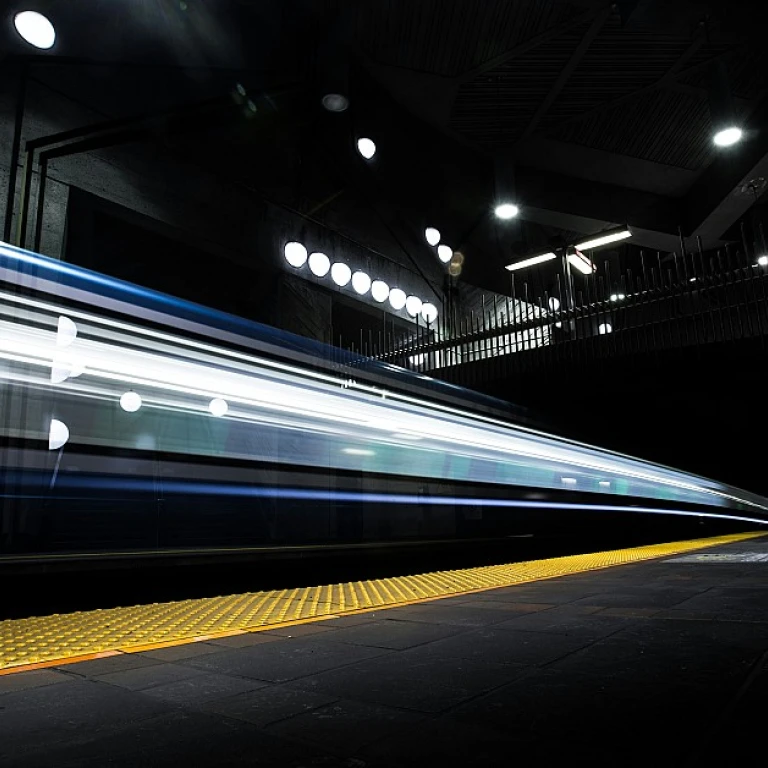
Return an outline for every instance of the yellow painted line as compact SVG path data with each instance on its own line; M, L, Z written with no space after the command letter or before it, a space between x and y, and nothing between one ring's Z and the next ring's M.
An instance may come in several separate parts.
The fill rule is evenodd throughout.
M487 590L678 554L707 547L747 540L765 534L757 532L540 560L296 589L267 591L89 611L13 620L0 621L0 674L58 665L120 653L132 653L304 623Z

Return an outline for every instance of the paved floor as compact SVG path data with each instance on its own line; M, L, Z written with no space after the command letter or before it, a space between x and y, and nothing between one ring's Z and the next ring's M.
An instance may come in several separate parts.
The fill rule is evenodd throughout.
M768 538L735 543L699 552L338 619L32 671L0 677L0 766L19 766L344 766L348 768L439 765L506 766L531 759L543 764L710 766L762 761L762 739L768 699Z

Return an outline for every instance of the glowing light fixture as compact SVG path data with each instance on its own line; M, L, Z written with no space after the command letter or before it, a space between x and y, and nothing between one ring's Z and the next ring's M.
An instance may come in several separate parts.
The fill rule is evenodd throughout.
M131 390L123 394L120 399L120 407L127 412L132 413L138 411L142 405L142 399L139 394Z
M349 106L349 101L347 97L342 94L336 93L328 93L322 97L321 102L323 107L328 111L336 113L340 113L346 111Z
M49 429L49 450L56 450L64 446L67 442L69 438L69 431L67 426L62 421L52 418Z
M449 246L445 244L440 244L437 249L437 254L440 261L444 263L448 263L451 259L453 255L453 249Z
M71 345L74 341L77 335L77 325L69 318L63 315L58 318L56 344L59 347L66 347Z
M561 477L561 482L566 485L574 486L577 485L577 479L572 477Z
M611 485L610 481L599 481L599 486L604 487L610 487Z
M288 242L284 248L284 253L286 261L294 268L302 268L307 261L307 251L304 245L298 242Z
M387 283L381 280L374 280L371 286L371 295L374 300L380 303L386 301L390 294L390 289Z
M743 133L741 129L734 126L730 126L719 131L714 135L713 140L714 144L721 147L726 147L731 146L737 143L741 140Z
M430 246L436 246L440 241L441 237L441 233L436 228L432 227L427 227L425 230L425 238L427 242Z
M357 148L362 157L368 160L372 159L376 152L376 145L370 138L360 138L357 142Z
M504 220L508 220L517 216L519 212L519 206L509 203L504 203L499 205L495 209L495 214L497 218Z
M315 252L309 255L308 262L310 271L317 277L323 277L328 274L330 267L330 261L327 255L321 252Z
M389 293L389 301L392 308L398 311L402 309L405 306L407 297L404 291L399 288L392 288Z
M335 284L341 287L345 286L350 282L352 274L350 267L345 263L341 262L337 262L332 265L330 272L331 278Z
M627 227L600 235L593 238L575 244L575 248L579 251L584 251L593 249L631 237L633 232Z
M434 304L427 302L422 305L421 313L422 317L427 324L431 324L433 322L437 319L438 311Z
M371 456L375 453L373 450L353 448L344 448L343 452L350 455L365 456Z
M758 258L757 263L760 266L768 266L768 255L763 255Z
M227 401L221 398L213 398L210 402L208 407L209 411L213 416L220 417L224 416L228 411L228 405Z
M548 305L551 311L555 312L559 310L561 304L559 299L555 297L551 297L549 300Z
M26 42L35 47L41 49L49 49L54 45L56 37L54 26L46 16L34 11L24 11L16 14L14 18L14 25L18 33Z
M357 294L362 295L366 294L371 289L371 279L368 274L362 271L356 271L352 276L351 280L353 289Z
M510 264L505 267L507 270L512 271L524 268L556 259L556 254L553 252L549 252L535 256Z
M594 263L589 258L579 251L574 252L576 253L572 253L567 256L568 261L572 266L585 275L592 275L596 270Z
M610 323L603 323L598 326L598 334L603 335L611 333L613 329Z
M408 314L412 317L416 317L421 311L423 304L422 300L418 297L413 295L411 295L406 298L405 307Z

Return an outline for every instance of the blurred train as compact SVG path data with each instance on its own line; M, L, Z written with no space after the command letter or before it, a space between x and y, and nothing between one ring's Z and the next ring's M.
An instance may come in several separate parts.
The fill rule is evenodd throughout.
M0 341L1 477L0 560L21 555L201 551L508 536L552 521L594 515L668 514L761 523L768 521L768 500L711 480L547 434L525 410L414 373L5 245L0 245Z

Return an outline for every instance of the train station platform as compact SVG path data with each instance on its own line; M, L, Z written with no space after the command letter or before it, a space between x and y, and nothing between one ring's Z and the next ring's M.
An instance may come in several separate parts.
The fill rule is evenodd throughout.
M438 765L508 766L519 760L550 764L715 766L753 760L759 753L768 681L768 536L740 535L573 557L291 592L248 595L0 622L0 766L25 766L344 766L348 768Z

